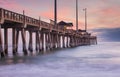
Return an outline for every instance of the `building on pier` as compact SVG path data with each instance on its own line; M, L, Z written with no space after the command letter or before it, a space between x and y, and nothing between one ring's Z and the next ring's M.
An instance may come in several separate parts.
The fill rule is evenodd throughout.
M72 29L73 25L74 24L70 22L68 23L64 21L60 21L58 24L58 26L60 26L66 29Z

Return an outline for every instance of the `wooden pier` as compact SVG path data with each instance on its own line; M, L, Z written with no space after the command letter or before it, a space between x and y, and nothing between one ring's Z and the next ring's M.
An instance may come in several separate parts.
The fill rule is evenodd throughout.
M41 52L39 53L44 53L44 49L49 50L55 49L58 48L77 47L76 46L86 45L97 44L97 40L96 36L91 36L91 34L86 32L78 31L70 29L66 29L63 27L59 25L54 25L50 23L45 22L39 19L37 19L30 17L26 16L23 11L23 14L21 14L14 12L1 8L0 9L0 51L1 57L4 57L8 55L8 29L11 28L12 30L12 47L13 55L16 55L18 52L18 44L19 34L21 31L21 36L24 55L28 55L28 52L31 53L33 52L33 39L32 34L35 33L36 45L36 51ZM26 39L26 31L30 32L29 33L29 39ZM26 44L26 40L29 40L29 45L27 48ZM1 30L2 29L4 29L4 35L1 34L3 34ZM4 37L4 44L3 41L3 35Z

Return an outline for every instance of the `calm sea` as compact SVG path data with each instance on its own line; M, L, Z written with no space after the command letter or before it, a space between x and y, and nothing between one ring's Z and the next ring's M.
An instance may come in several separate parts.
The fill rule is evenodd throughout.
M5 60L0 60L0 77L120 77L120 42L106 42L102 43L97 44L99 45L84 46L73 48L66 49L62 50L57 50L56 52L44 55L31 56L25 57L20 56L15 58L9 58Z

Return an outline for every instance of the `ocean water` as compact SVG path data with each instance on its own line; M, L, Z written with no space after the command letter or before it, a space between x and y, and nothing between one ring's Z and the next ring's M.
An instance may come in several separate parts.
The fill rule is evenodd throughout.
M0 60L0 77L120 77L120 42L103 42L105 43L100 43L97 45L86 46L82 46L74 48L65 49L56 51L56 52L44 55L31 56L27 57L22 57L22 56L14 58L9 58L5 60Z

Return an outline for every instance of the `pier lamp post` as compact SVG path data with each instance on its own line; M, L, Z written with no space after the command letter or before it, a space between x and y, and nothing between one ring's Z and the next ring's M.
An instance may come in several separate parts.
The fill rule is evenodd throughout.
M78 0L76 0L76 30L78 33Z
M85 30L87 33L87 8L83 9L84 12L85 10Z
M54 0L54 24L56 27L57 23L57 0Z

